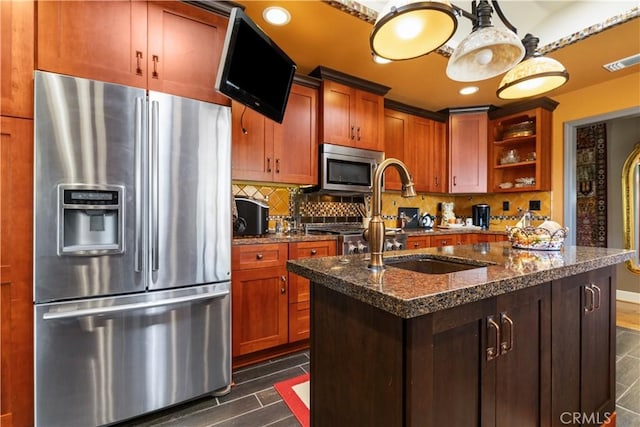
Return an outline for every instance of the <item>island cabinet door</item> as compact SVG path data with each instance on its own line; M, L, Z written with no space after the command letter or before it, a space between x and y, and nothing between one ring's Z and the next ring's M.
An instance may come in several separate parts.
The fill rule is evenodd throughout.
M519 426L528 427L550 426L551 356L551 325L550 318L551 312L550 283L540 285L497 297L497 310L495 320L499 327L499 354L496 358L496 373L495 388L496 392L495 425L501 427Z
M414 379L407 385L407 426L497 426L501 427L524 426L550 426L550 292L549 283L438 312L411 322L408 331L409 349L406 377Z
M581 425L600 425L612 414L615 408L615 271L609 267L554 281L552 292L552 316L553 320L552 339L552 425L561 425L573 417L579 417Z

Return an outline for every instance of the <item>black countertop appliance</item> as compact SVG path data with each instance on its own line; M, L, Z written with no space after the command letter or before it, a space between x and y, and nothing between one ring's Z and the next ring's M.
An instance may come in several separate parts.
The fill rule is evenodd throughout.
M268 233L268 228L269 206L265 201L257 200L245 197L235 197L235 201L237 212L237 218L234 218L233 231L233 236L261 236Z
M477 204L472 206L473 225L481 227L481 229L485 230L489 228L490 212L490 208L488 204Z

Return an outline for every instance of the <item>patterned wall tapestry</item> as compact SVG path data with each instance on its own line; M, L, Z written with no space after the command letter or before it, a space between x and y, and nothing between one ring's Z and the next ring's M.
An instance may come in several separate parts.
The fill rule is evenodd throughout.
M607 179L606 156L607 152L606 139L606 123L598 123L583 127L577 129L576 174L577 180L576 245L607 247Z

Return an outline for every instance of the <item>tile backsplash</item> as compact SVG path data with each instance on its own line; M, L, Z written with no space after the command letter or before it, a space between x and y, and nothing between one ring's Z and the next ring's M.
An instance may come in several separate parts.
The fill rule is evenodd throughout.
M388 227L395 227L399 207L417 207L421 214L428 213L440 218L441 213L438 208L442 202L453 202L456 216L463 217L471 217L473 204L488 204L490 208L492 228L500 230L516 224L522 211L528 210L530 201L540 201L540 210L533 211L534 225L550 218L551 200L552 192L531 192L492 194L457 195L445 194L441 195L429 194L421 194L413 198L402 198L398 192L384 192L382 199L382 214ZM269 203L270 229L274 224L276 219L294 219L302 223L359 222L362 217L357 206L363 203L370 207L370 196L332 196L313 193L305 194L297 186L284 186L253 184L234 182L232 188L233 194L265 200ZM503 210L504 202L508 202L509 210Z

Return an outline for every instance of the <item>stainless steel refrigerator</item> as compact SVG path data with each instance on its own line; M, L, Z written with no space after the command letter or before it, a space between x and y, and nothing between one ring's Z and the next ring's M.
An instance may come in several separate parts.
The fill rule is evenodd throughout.
M35 75L35 202L34 225L35 420L37 426L85 426L109 424L210 393L227 391L231 379L230 288L231 266L231 124L230 108L141 89L37 71Z

